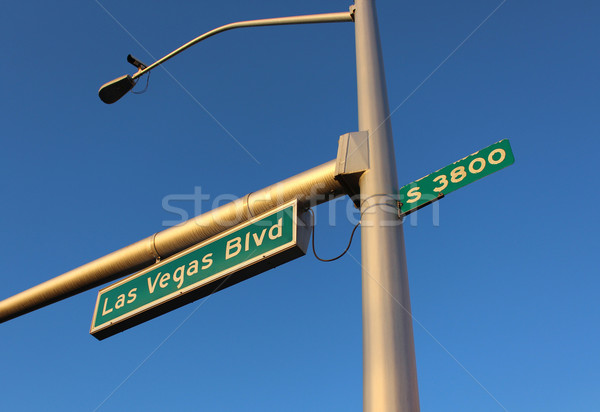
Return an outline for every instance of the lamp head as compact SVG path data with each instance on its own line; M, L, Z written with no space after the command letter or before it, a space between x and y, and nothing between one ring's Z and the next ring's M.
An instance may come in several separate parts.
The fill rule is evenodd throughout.
M107 104L111 104L115 102L121 98L135 86L135 82L130 75L124 75L109 82L105 84L100 88L98 93L100 98L103 102Z

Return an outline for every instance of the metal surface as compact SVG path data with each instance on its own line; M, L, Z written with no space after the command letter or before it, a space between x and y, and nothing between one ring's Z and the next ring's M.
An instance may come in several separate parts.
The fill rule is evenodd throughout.
M368 133L363 131L364 132L353 132L342 135L339 140L338 147L338 152L336 162L336 176L340 175L353 174L357 173L361 174L369 168L368 137Z
M355 20L359 130L368 132L370 167L360 178L361 204L361 240L362 262L363 315L363 411L368 412L414 412L419 410L419 402L410 301L402 223L397 216L397 207L394 195L398 187L392 133L375 5L374 0L356 0Z
M336 161L335 178L342 184L353 201L356 207L360 209L360 193L359 180L361 176L369 167L369 156L368 133L364 131L362 132L353 132L342 135L339 140L337 157Z
M165 230L70 271L4 300L0 302L0 322L3 322L103 284L143 269L155 263L157 255L164 259L267 211L294 199L298 199L299 207L311 207L327 201L344 193L342 187L334 178L335 159L328 162L255 192L175 226Z
M353 18L352 12L340 12L338 13L331 13L275 18L254 20L237 22L224 25L207 32L188 42L172 52L132 76L133 80L137 78L173 57L199 42L219 33L229 30L240 28L251 27L281 25L340 22L351 22Z

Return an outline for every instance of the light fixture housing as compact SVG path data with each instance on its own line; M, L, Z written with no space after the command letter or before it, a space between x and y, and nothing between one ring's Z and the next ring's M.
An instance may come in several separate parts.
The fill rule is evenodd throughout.
M134 87L136 83L130 75L125 75L108 82L101 86L98 93L100 98L103 102L107 104L111 104L117 101L122 97Z

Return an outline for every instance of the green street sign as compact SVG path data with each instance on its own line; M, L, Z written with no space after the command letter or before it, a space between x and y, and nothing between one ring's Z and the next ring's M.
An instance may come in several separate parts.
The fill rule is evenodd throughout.
M514 164L514 157L508 139L504 139L439 170L405 186L399 189L399 215L404 216L417 210L433 202L458 189L508 166Z
M124 279L99 291L93 317L90 333L99 340L108 337L232 285L305 254L311 228L298 214L297 201L293 201L252 219Z

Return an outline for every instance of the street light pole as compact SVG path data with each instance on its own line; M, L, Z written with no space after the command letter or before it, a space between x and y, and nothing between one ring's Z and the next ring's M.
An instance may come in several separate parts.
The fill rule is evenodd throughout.
M361 237L363 313L363 412L419 412L419 402L413 332L403 230L401 222L398 218L394 193L398 188L397 176L389 109L375 4L375 0L355 0L355 27L359 131L368 131L369 168L359 180L361 197Z
M125 75L103 85L98 93L104 103L114 103L131 90L139 77L190 47L205 39L223 31L245 27L334 22L355 22L359 130L368 133L367 139L369 164L360 178L363 321L363 412L419 412L419 404L411 310L402 223L399 219L395 193L398 189L397 176L389 110L375 4L375 0L356 0L350 12L288 17L237 22L222 26L201 35L148 66L137 64L138 72L133 75ZM253 216L248 195L244 199L192 219L182 226L166 230L0 302L0 323L150 265L158 258L167 257L217 233L219 229L210 222L213 216L227 216L235 212L237 218L246 218L246 209ZM268 201L263 206L268 207L278 196L308 201L320 193L337 195L341 189L333 173L333 161L284 182L276 188L270 187L259 191ZM207 220L208 233L196 223Z

